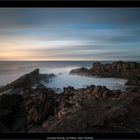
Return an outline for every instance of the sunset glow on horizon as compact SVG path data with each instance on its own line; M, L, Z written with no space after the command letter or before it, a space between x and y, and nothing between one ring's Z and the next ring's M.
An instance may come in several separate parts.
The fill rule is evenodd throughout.
M94 61L98 60L103 61L125 60L132 61L140 61L140 8L6 8L2 9L1 7L0 12L0 61Z

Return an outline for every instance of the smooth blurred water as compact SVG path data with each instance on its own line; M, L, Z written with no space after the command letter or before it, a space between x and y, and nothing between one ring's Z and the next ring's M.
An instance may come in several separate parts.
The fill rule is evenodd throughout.
M100 85L105 86L110 89L118 89L125 90L126 86L124 85L127 80L123 79L113 78L106 78L92 77L88 77L76 75L70 75L66 73L60 75L56 75L58 76L52 78L49 82L46 82L42 81L42 83L48 87L54 88L57 89L63 89L63 87L73 86L75 88L81 88L86 87L90 85Z
M93 62L89 61L83 62L79 61L69 62L66 61L62 62L50 62L52 61L46 62L20 62L14 61L16 62L0 62L0 85L4 85L13 81L18 78L24 74L29 72L36 68L38 68L40 69L40 73L49 73L47 74L53 73L57 75L57 76L51 79L48 83L44 82L42 83L45 85L49 87L57 88L61 88L62 89L63 87L72 86L76 88L86 87L88 85L103 85L110 89L125 89L125 85L123 84L127 81L126 80L114 78L105 78L91 77L87 77L74 75L70 75L68 74L71 69L74 69L80 67L84 67L88 68L92 66ZM109 62L102 62L105 63L111 63Z
M36 61L38 62L32 61L33 62L29 61L9 61L3 62L5 61L0 61L0 86L11 82L18 78L24 74L29 72L33 70L34 69L38 68L40 69L40 73L48 73L48 74L52 73L56 74L63 73L67 72L74 68L83 67L91 67L91 66L93 62L71 62L63 61L65 62L59 61L58 62L52 61L54 62L48 61Z

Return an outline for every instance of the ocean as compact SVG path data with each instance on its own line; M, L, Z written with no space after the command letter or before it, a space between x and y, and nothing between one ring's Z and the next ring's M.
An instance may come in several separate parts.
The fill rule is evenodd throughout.
M0 86L7 84L15 80L24 74L29 72L33 70L34 69L38 68L40 69L40 73L45 74L49 74L53 73L57 75L57 76L53 78L48 82L44 81L40 81L47 87L63 89L63 87L72 86L76 88L80 88L85 87L91 85L101 85L105 86L110 89L121 89L123 90L127 87L123 84L127 81L125 79L111 78L107 78L91 77L87 77L75 75L69 75L69 71L76 68L83 67L90 68L94 62L92 61L47 61L32 61L34 62L28 61L0 61ZM102 61L102 63L111 63L111 61Z

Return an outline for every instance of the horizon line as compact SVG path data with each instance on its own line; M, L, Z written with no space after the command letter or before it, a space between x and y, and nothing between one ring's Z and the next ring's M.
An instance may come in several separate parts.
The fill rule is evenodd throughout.
M0 62L62 62L60 61L69 62L75 61L74 62L82 61L84 62L95 61L131 61L129 62L134 61L140 61L140 60L0 60Z

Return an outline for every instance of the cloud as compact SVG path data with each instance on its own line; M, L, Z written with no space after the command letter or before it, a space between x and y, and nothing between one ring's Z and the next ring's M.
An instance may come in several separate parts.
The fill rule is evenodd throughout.
M138 53L140 50L140 8L5 8L0 10L0 49L1 55L0 60L7 59L17 59L21 60L36 59L40 60L41 59L47 60L48 59L78 59L111 59L135 59L133 58L140 60ZM134 49L132 47L135 47L135 52ZM14 52L16 55L14 56Z
M88 24L93 24L93 23L97 25L102 23L105 24L110 24L121 25L125 26L140 22L139 17L140 13L140 9L138 8L3 8L5 9L0 9L0 17L1 21L0 23L0 27L12 27L17 28L22 27L24 28L29 27L33 27L42 26L47 24L48 26L52 26L70 24L75 24L79 23Z

